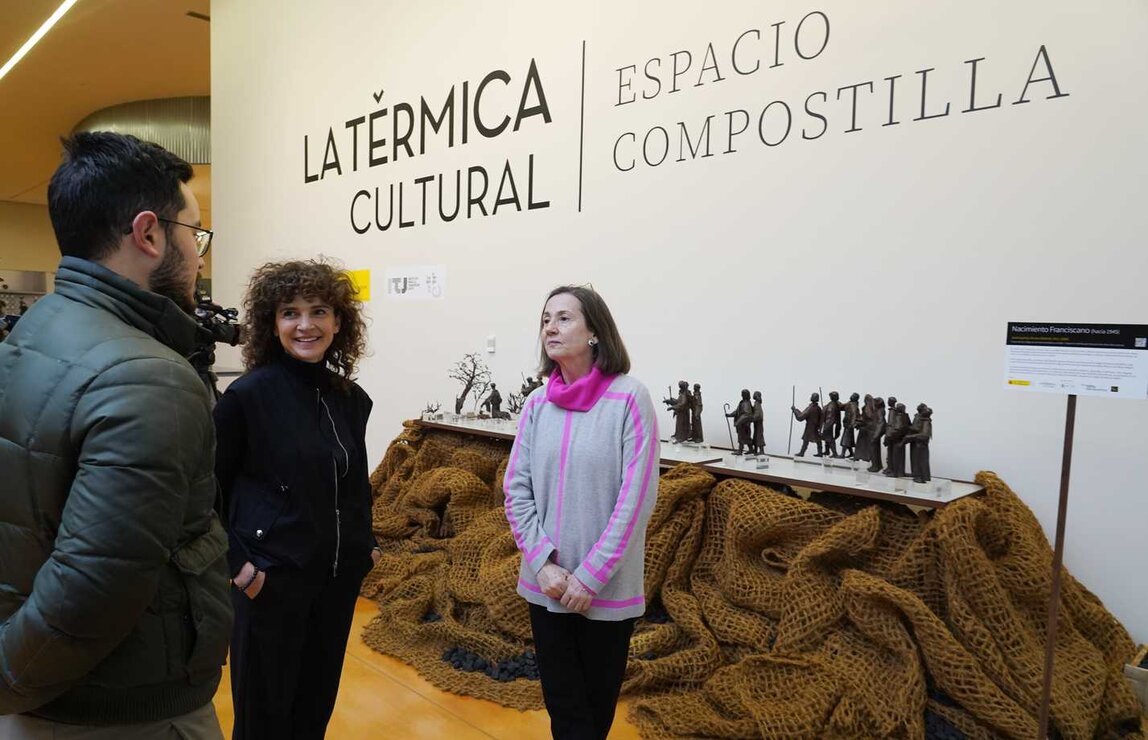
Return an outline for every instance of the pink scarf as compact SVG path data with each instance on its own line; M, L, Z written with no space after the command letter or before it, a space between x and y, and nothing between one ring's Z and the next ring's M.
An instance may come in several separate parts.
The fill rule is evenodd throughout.
M566 384L559 369L555 368L546 387L546 397L548 401L564 409L584 412L590 410L608 389L614 379L615 375L604 375L597 366L593 366L589 373L571 384Z

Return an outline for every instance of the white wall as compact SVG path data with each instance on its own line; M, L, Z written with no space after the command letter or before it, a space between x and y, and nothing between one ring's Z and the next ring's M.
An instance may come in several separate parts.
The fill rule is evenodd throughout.
M1006 321L1145 322L1145 191L1148 7L1136 0L1109 0L1102 10L1067 0L857 4L848 0L708 3L588 1L551 8L521 1L400 3L216 0L213 4L213 107L216 297L233 306L252 267L268 259L325 254L374 274L370 357L361 380L376 402L369 442L375 456L428 399L450 404L455 390L445 373L453 361L497 335L498 353L488 357L505 394L537 360L535 328L542 298L554 284L592 282L610 303L634 359L634 373L659 397L681 377L704 387L708 439L727 438L719 407L743 386L766 394L768 450L786 450L791 384L801 399L818 388L897 396L912 406L924 399L935 409L934 473L966 479L985 468L1001 474L1053 531L1065 401L1058 396L1007 392L1002 385ZM1138 589L1148 551L1142 463L1148 444L1143 402L1080 399L1065 563L1143 641L1148 640L1148 611ZM427 154L368 167L364 150L354 172L345 122L386 106L388 130L397 104L425 99L438 113L452 85L474 88L490 70L506 69L512 81L488 86L481 113L489 123L515 111L530 59L536 60L552 121L536 116L492 139L476 135L450 149L428 130ZM348 217L356 191L403 182L406 218L418 213L416 178L483 164L496 177L508 157L525 203L527 157L533 153L535 200L549 200L549 208L441 222L431 192L427 224L356 235ZM443 265L449 278L444 300L414 303L383 299L385 270L412 265ZM663 165L620 172L612 161L614 142L627 130L641 137L658 124L671 134L671 155ZM694 58L677 91L642 100L645 61L659 56L665 72L680 49ZM793 51L793 30L814 10L829 18L830 36L822 54L803 62ZM770 148L757 139L757 116L772 100L786 101L795 116L788 140ZM328 126L334 128L344 174L305 184L303 137L309 137L309 172L319 173ZM713 156L677 162L679 120L695 141L710 114ZM726 151L726 112L742 108L751 116L749 129ZM583 41L586 46L582 212L577 212ZM711 41L723 80L694 87ZM619 68L632 65L635 102L619 106ZM821 43L818 15L802 29L803 52L811 57ZM757 73L739 76L730 65L731 46L750 28L737 57L743 70L762 60ZM971 61L977 58L977 106L1003 105L968 114ZM929 69L926 113L950 116L919 121L921 70ZM771 142L785 131L779 104L764 119ZM861 91L852 133L850 85L873 80L874 93ZM1062 95L1048 81L1032 83L1018 106L1027 79L1047 76L1043 45ZM782 65L774 68L774 23L782 22ZM821 122L802 111L807 97L822 90L810 106L829 120L823 136ZM894 125L889 127L888 77L895 76Z

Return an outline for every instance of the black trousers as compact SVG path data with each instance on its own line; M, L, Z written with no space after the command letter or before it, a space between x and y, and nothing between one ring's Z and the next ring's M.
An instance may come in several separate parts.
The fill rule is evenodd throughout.
M231 682L235 716L233 740L322 740L335 704L355 603L363 576L359 571L333 576L330 568L306 573L280 567L269 570L264 587L254 601L232 589L235 618L230 657Z
M627 662L629 644L636 620L610 621L591 620L577 614L559 614L550 612L544 607L530 604L530 615L537 662L545 704L551 720L551 730L554 740L605 740L612 724Z

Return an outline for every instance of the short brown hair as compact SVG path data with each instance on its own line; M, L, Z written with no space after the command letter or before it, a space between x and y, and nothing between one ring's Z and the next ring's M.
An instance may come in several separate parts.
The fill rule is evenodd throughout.
M594 363L602 373L609 375L628 373L631 366L628 354L609 308L601 296L592 287L565 285L552 289L544 302L543 311L547 302L557 294L570 294L580 302L584 319L590 331L594 333L598 341L592 348ZM554 370L557 364L548 357L543 345L540 354L540 372L548 377Z
M357 290L347 272L323 261L308 260L264 264L253 272L244 301L246 343L243 350L244 366L249 371L272 362L285 353L276 334L276 311L281 304L291 302L297 297L324 301L331 306L340 322L340 327L325 355L325 362L348 381L353 378L357 364L365 352L366 325L362 315L362 303L356 298Z

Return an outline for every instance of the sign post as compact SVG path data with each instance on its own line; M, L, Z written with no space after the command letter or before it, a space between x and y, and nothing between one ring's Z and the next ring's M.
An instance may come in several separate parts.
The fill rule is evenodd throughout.
M1009 322L1007 332L1006 387L1011 389L1068 394L1050 598L1047 620L1044 675L1039 715L1039 739L1047 738L1061 584L1064 541L1077 394L1125 398L1148 398L1148 325L1082 324L1027 322Z

